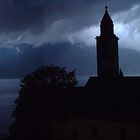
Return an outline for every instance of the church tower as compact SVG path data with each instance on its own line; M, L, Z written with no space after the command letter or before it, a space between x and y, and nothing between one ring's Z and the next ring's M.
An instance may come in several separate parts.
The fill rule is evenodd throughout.
M98 36L96 37L97 47L97 67L98 77L102 79L109 78L115 78L119 77L119 68L118 51L118 42L119 38L114 34L114 27L113 22L108 12L108 8L106 5L105 9L105 13L101 21L100 28L100 36Z

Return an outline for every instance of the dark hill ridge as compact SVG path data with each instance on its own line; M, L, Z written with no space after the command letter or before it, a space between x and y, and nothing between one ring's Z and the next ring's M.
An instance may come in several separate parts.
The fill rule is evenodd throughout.
M69 69L76 69L76 74L79 75L96 75L96 51L95 47L89 47L85 46L82 44L75 44L73 45L69 43L59 43L57 44L43 44L42 46L38 47L34 47L33 45L27 44L16 45L9 48L0 48L0 77L3 78L16 78L21 77L37 68L40 65L48 65L52 64L54 65L65 66ZM124 49L120 49L120 63L122 70L123 71L125 75L140 75L140 52L128 49L122 48Z

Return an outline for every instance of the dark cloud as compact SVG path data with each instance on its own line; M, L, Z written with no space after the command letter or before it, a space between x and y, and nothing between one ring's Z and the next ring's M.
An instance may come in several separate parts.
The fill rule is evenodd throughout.
M53 36L59 36L71 33L76 32L91 26L95 24L98 24L102 16L103 15L105 2L101 0L48 0L0 0L0 32L3 33L7 33L12 32L16 34L17 32L22 34L23 32L27 31L34 35L40 35L45 32L48 36L49 39L49 34ZM129 9L131 7L139 1L137 0L127 0L121 1L111 0L113 1L109 1L109 10L111 14L112 14Z
M99 7L97 7L97 4L103 6L103 2L100 1L102 0L95 1L97 0L70 0L72 1L64 0L1 0L0 3L0 30L3 31L14 31L21 30L30 29L33 31L40 31L44 30L45 25L46 26L48 27L54 22L61 19L67 19L67 23L66 23L70 28L75 30L77 28L85 26L89 26L92 22L93 23L97 21L93 18L99 13ZM114 3L110 2L111 7L116 10L121 7L126 7L125 2L122 2L119 4L114 1L112 2ZM127 1L127 5L129 5L133 2L129 0L129 4Z
M15 0L15 3L20 5L24 5L37 6L44 6L57 4L57 6L68 4L70 5L75 4L80 4L84 3L89 4L94 2L98 0L70 0L72 1L65 0Z
M43 22L44 24L44 8L40 7L36 7L20 6L15 5L14 0L1 0L0 3L0 31L8 32L11 31L15 31L28 29L29 28L38 29L40 28L36 28L39 24L40 22L44 27Z
M82 14L85 12L90 4L94 3L94 1L88 0L77 0L76 2L73 0L69 2L65 0L19 0L13 1L15 0L1 0L0 3L0 31L5 31L3 32L10 31L16 31L21 30L30 29L33 31L40 31L44 30L44 27L47 26L49 27L53 22L62 19L68 19L74 17L74 21L79 14L78 11Z

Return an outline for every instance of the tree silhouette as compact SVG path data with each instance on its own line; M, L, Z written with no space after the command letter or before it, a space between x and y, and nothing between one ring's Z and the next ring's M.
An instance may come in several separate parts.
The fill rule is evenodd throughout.
M54 107L55 105L59 106L59 104L62 104L56 99L58 99L65 89L70 88L76 85L77 83L75 75L75 71L67 72L65 67L63 68L56 66L50 65L52 66L39 67L38 69L24 77L21 81L21 88L19 96L15 102L16 103L16 107L12 115L15 119L14 123L11 126L9 130L10 130L10 138L13 140L26 140L30 139L39 140L48 139L48 137L47 133L49 133L48 124L48 119L51 113L55 108Z

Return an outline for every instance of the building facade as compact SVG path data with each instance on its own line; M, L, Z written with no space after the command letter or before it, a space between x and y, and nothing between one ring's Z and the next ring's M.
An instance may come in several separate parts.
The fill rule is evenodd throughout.
M65 110L61 111L56 110L56 114L60 114L64 117L58 117L57 115L52 119L50 119L50 123L51 137L52 140L140 140L140 88L139 90L140 82L140 77L124 77L121 71L120 74L119 66L118 43L119 38L114 34L114 27L113 22L108 12L108 8L106 5L105 9L105 13L101 21L100 29L101 31L101 35L96 37L97 45L97 53L98 77L90 77L85 87L80 87L74 88L70 91L66 91L65 97L62 102Z

